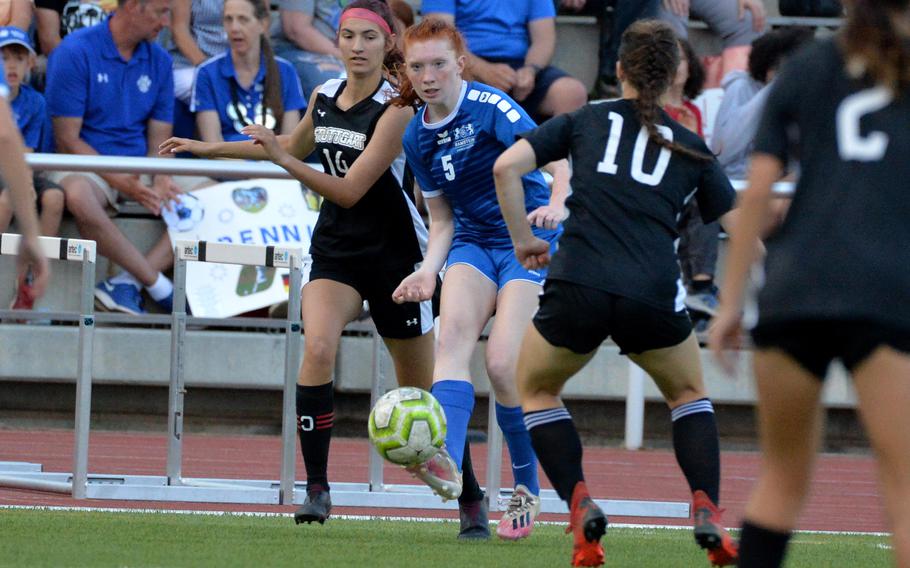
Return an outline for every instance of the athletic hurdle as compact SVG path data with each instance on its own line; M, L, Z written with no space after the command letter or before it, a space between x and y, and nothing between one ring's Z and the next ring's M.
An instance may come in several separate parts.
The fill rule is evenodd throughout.
M95 319L93 290L95 285L96 261L96 243L90 240L44 237L39 237L39 244L45 257L52 260L74 261L81 262L80 310L78 314L68 314L78 319L79 326L78 337L77 387L75 413L75 449L72 475L66 474L64 478L48 478L33 473L40 473L40 466L36 469L33 464L18 464L0 461L0 486L68 493L79 499L85 498L88 475L88 456ZM0 236L0 255L18 255L22 236L3 232ZM49 314L41 312L29 312L18 310L0 310L0 318L7 319L28 320L47 319Z
M299 359L299 341L288 341L286 348L282 428L282 460L280 480L234 480L203 478L183 478L181 474L183 427L183 343L187 323L218 327L236 325L237 319L217 320L188 316L185 311L185 262L190 261L222 262L267 267L269 253L273 265L291 268L292 280L304 258L297 249L263 247L184 241L175 246L175 311L171 315L171 377L169 391L167 472L165 476L149 476L81 473L74 465L74 474L41 472L39 464L0 463L0 487L8 477L44 482L55 490L73 493L74 497L104 499L278 504L303 503L305 484L294 483L296 416L293 391ZM27 158L34 169L49 170L165 173L179 175L218 175L222 177L250 177L289 178L285 171L271 164L198 160L70 156L66 155L31 154ZM443 503L424 485L396 485L383 483L383 461L374 450L369 455L369 479L364 483L333 483L333 503L338 506L432 509L456 509L456 502ZM502 438L496 422L494 398L490 392L488 444L488 468L486 487L491 510L501 510L510 497L511 489L502 490L500 477ZM605 512L612 515L683 518L689 517L689 503L645 501L597 500ZM381 339L370 325L373 338L371 397L373 403L385 390L385 354ZM298 282L290 288L288 322L268 322L257 327L274 328L282 324L289 339L296 322L296 334L300 333ZM541 496L543 512L565 512L565 505L553 491L543 491ZM85 447L77 447L74 463L81 458L87 464L88 415L85 416ZM20 312L9 312L19 319L47 319L58 314L40 313L30 318ZM87 406L90 410L91 356L88 359ZM118 316L101 315L98 319L117 321ZM88 282L89 301L94 283L93 275Z

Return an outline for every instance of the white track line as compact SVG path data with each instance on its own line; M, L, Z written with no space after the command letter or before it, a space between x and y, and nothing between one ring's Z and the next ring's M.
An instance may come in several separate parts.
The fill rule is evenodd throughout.
M289 518L294 517L292 513L245 511L189 510L114 508L75 507L57 506L0 505L0 510L20 510L68 512L129 513L222 516L275 517ZM345 515L332 515L332 519L371 521L377 520L386 521L405 521L426 523L435 522L455 522L455 519L447 518L397 516ZM804 534L843 536L865 536L890 537L892 533L882 532L834 531L800 530L795 533ZM679 525L636 524L625 523L610 523L609 527L628 529L685 530L692 530L689 526ZM535 521L543 525L564 525L566 522L548 521Z

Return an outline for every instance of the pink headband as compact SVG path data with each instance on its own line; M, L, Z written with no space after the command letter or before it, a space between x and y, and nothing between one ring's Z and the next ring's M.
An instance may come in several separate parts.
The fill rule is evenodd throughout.
M388 35L392 35L392 31L386 21L381 16L370 10L363 8L351 8L345 11L344 11L340 19L340 23L342 23L348 19L353 18L366 20L374 23L380 26Z

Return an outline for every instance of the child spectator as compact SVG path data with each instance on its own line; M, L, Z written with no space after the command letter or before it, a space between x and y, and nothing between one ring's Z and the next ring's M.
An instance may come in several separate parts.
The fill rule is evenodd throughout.
M288 61L274 56L268 36L269 24L268 5L262 0L227 0L224 4L224 28L228 35L230 49L200 66L193 90L191 108L195 113L201 139L207 142L244 141L250 138L241 132L248 124L261 124L279 133L289 134L300 120L300 110L306 107L299 80L292 65Z
M717 289L714 283L714 278L718 254L720 226L717 222L703 223L697 202L693 198L684 208L679 223L680 239L678 253L684 283L687 289L685 304L689 311L695 333L701 343L706 343L709 320L717 308ZM677 122L704 138L703 123L701 112L692 102L701 93L705 80L705 71L688 40L678 40L681 55L679 66L665 98L664 110Z
M772 87L772 81L784 60L813 37L813 31L801 28L786 28L769 32L753 42L748 64L748 71L733 71L723 78L724 95L716 116L711 146L726 174L733 179L743 179L747 177L748 159L752 151L760 119Z
M25 82L35 60L35 52L26 33L18 27L0 27L0 51L2 55L5 79L9 89L8 99L17 125L24 140L27 151L49 151L51 146L51 130L44 97ZM36 191L41 235L54 236L58 233L64 205L64 195L61 187L50 182L40 172L33 175L34 187ZM0 232L6 231L10 224L13 212L11 198L4 182L0 179ZM35 295L29 290L30 284L20 285L10 308L15 309L32 309Z

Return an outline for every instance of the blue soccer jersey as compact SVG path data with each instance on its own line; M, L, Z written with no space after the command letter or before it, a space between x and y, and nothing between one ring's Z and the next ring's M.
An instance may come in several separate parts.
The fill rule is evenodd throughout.
M476 82L464 82L458 105L448 117L437 123L426 123L426 106L411 121L404 136L403 143L408 162L425 197L445 196L452 208L455 227L454 242L472 242L491 247L512 247L511 240L498 204L492 171L494 162L504 150L511 146L520 134L535 128L535 124L525 111L507 95L495 88ZM548 203L550 191L540 172L536 170L523 177L526 211L530 212ZM553 230L534 228L535 235L551 241L557 233Z
M44 98L39 92L27 85L20 85L18 96L11 101L13 116L22 135L26 146L36 152L53 152L53 140L50 120Z
M240 132L247 124L263 124L272 130L278 124L270 109L263 109L264 87L266 68L265 56L262 56L258 73L249 88L245 88L237 82L230 50L226 53L216 56L199 66L193 89L191 108L194 112L207 111L214 111L218 113L223 141L245 141L250 138ZM299 79L292 65L284 59L275 57L281 83L282 99L284 111L302 110L306 108Z

